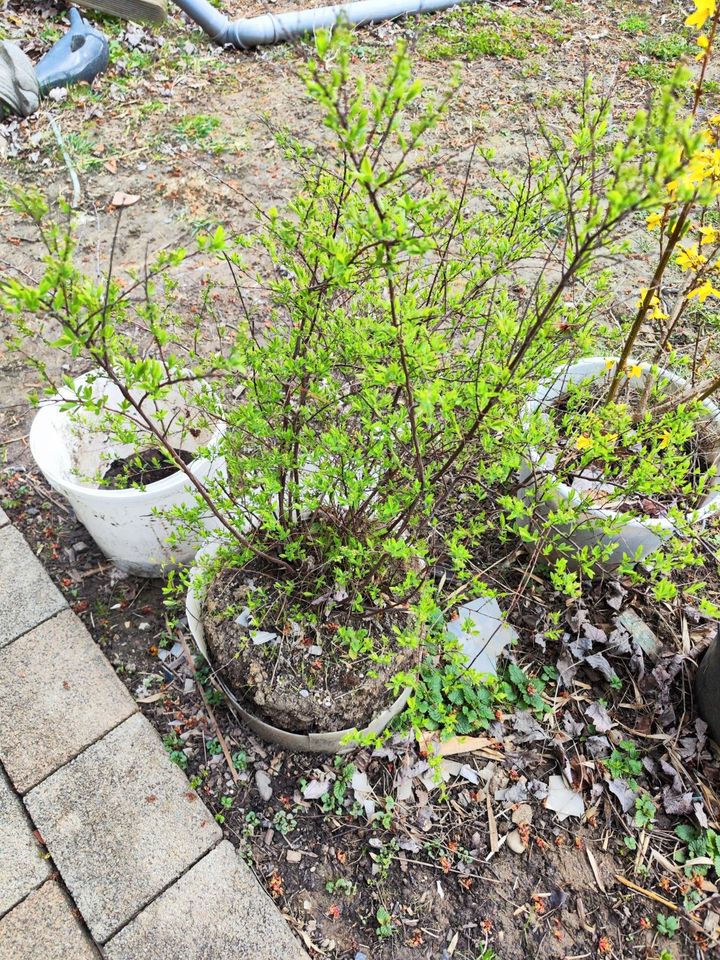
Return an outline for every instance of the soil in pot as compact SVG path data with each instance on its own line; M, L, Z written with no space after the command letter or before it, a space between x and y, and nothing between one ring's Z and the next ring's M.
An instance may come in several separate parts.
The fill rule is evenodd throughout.
M112 461L104 473L102 478L104 487L111 489L124 489L146 486L164 479L177 473L178 467L168 462L166 455L158 447L149 449ZM193 454L184 450L177 450L177 454L186 466L193 461Z
M365 615L344 610L341 605L318 605L313 626L277 615L263 623L248 624L247 610L250 597L262 588L268 611L291 607L276 569L256 559L241 569L223 569L210 584L205 597L203 621L207 646L214 668L246 708L270 724L293 733L312 733L365 727L396 698L387 684L397 672L411 668L417 661L418 651L398 645L394 631L407 629L409 612L401 608L390 608ZM389 652L388 662L375 662L366 655L351 661L338 636L343 627L367 630L376 648Z

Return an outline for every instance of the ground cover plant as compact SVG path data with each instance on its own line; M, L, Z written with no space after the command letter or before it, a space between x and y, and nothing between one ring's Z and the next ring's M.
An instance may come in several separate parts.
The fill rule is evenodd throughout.
M4 505L22 526L146 710L167 737L167 747L281 906L290 913L307 946L340 957L428 956L507 957L579 955L653 957L712 955L716 874L711 863L687 863L714 857L716 758L691 710L692 667L714 627L697 605L715 590L713 565L703 553L701 565L668 571L677 596L653 601L643 566L599 582L583 575L566 585L556 569L554 581L532 544L529 558L518 541L510 503L501 504L468 477L466 503L448 501L446 514L462 510L466 536L449 536L453 559L434 565L445 582L474 577L497 590L521 638L495 688L478 687L454 659L422 666L431 695L417 689L417 714L426 717L424 748L402 732L378 750L360 749L340 761L290 755L255 739L235 718L201 664L185 659L181 647L188 634L181 616L166 619L158 589L109 570L51 492L39 485L32 473L10 472L4 482ZM541 798L551 775L559 773L586 804L583 819L559 820ZM431 760L421 752L442 747L433 738L436 726L449 735L460 721L479 737L472 751ZM611 332L614 313L627 317L648 277L644 257L622 309L587 296ZM639 628L629 611L656 637L651 656L638 644ZM206 287L207 302L225 316L222 287ZM525 444L518 442L512 464L503 464L497 476L512 478ZM652 349L652 324L644 323L638 343ZM233 770L227 767L212 716L219 724L219 736L230 748ZM440 525L431 542L431 557L451 526ZM695 333L692 311L679 321L678 331ZM683 32L675 10L667 32ZM437 695L438 675L443 688L461 704ZM622 15L647 13L625 3ZM207 114L204 103L189 111L191 116ZM186 259L189 270L203 259ZM126 210L121 235L133 212ZM479 498L484 516L473 512Z

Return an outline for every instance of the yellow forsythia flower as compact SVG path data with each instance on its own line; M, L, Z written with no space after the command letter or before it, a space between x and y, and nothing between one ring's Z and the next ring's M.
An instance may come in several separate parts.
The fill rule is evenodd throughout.
M706 280L702 285L696 288L688 294L688 299L697 297L701 303L704 303L708 297L712 296L720 298L720 291L714 288L710 280Z
M714 15L716 11L716 0L694 0L696 11L687 17L685 22L686 26L702 28L708 19Z
M587 436L581 435L576 440L575 446L577 450L582 451L589 449L593 446L593 440Z
M659 449L663 449L667 447L671 438L671 434L669 430L663 431L659 445Z
M627 375L628 379L636 378L640 378L643 373L642 368L636 364L632 364L627 370Z
M653 293L648 303L647 307L650 312L649 314L650 318L659 320L666 319L668 315L662 309L659 297ZM637 302L637 307L642 307L646 300L648 292L648 288L641 288L639 300Z
M659 228L662 224L663 219L663 215L659 213L653 213L648 217L647 221L647 225L648 229L653 230Z
M708 243L714 243L719 239L720 235L713 227L701 227L700 234L701 232L701 245Z
M697 272L703 264L707 263L707 257L699 253L699 249L697 243L688 247L682 248L680 253L677 258L676 263L682 269Z
M613 369L615 365L615 361L611 359L609 359L605 361L605 371L609 371Z
M698 61L702 61L705 57L707 53L709 46L709 41L708 37L704 35L699 35L696 40L696 44L701 48L699 53L697 54L696 59Z

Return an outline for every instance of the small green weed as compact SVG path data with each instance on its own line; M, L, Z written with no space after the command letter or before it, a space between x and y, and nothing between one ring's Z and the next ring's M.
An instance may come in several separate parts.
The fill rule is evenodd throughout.
M643 768L638 749L634 741L623 739L604 762L606 769L614 779L625 779L632 789L637 789L637 782L635 778L642 775Z
M677 863L684 864L689 860L693 860L697 858L710 858L716 876L720 878L720 835L713 829L702 830L686 824L675 827L675 835L687 845L674 853L674 858ZM691 868L685 867L686 875L698 874L706 877L710 869L710 865L695 865Z
M326 891L330 893L338 893L348 897L353 896L357 890L357 885L348 879L343 877L340 877L335 880L326 882L325 887Z
M215 130L219 127L221 122L218 117L205 114L199 114L183 117L174 127L175 132L183 138L194 143L201 143L207 140Z
M666 916L662 914L657 914L656 928L658 932L668 938L672 938L678 930L680 925L679 920L673 915Z
M171 761L177 765L183 770L186 770L188 765L188 759L183 751L184 743L177 733L173 731L163 738L163 743L170 756Z
M635 810L634 821L636 826L650 831L653 827L657 810L656 806L648 794L644 793L636 798L635 803Z
M282 810L276 812L273 818L272 823L275 829L283 836L287 836L293 832L297 827L297 819L293 813Z
M393 936L395 929L395 918L388 912L386 908L381 906L377 909L376 918L378 925L376 929L376 933L379 939L387 939Z
M674 63L685 55L688 51L689 47L687 39L683 36L678 34L671 34L667 36L647 38L640 43L640 50L642 54L664 63Z
M643 34L649 32L650 28L650 21L648 17L643 15L632 15L627 17L618 24L618 28L625 33L638 34Z

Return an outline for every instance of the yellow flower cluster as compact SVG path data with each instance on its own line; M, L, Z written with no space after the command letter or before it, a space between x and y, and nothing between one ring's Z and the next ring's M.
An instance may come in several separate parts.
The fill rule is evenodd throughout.
M663 320L668 318L668 314L663 309L659 297L654 293L650 298L648 305L648 314L650 319ZM648 293L648 288L641 288L640 293L640 297L637 303L637 307L641 307L645 304Z
M716 0L694 0L696 10L689 15L685 22L687 26L702 29L709 18L714 16L716 9Z

